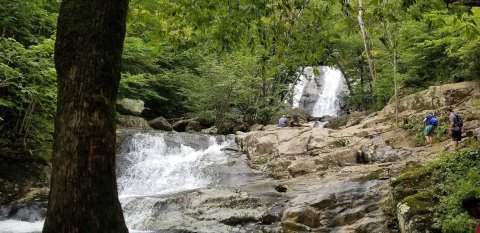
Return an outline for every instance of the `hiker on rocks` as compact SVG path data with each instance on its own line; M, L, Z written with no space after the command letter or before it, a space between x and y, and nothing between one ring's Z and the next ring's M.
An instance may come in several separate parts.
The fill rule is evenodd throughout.
M294 115L292 119L291 121L290 119L289 126L292 127L300 127L302 126L298 117L299 116Z
M455 151L458 149L458 144L461 140L461 129L463 125L463 119L461 115L457 113L453 112L453 108L447 108L446 111L445 111L449 119L449 127L448 129L452 139L451 145Z
M433 113L428 113L424 119L423 122L425 126L424 130L424 134L426 139L426 142L427 146L431 146L433 142L433 134L435 129L438 124L438 120L435 117Z
M278 127L287 127L288 125L288 120L285 115L281 115L283 116L278 120Z
M289 126L292 127L310 127L308 126L310 125L301 123L298 117L299 116L294 115L292 119L292 120L289 121Z
M475 193L470 193L468 194L462 198L461 202L461 206L464 211L467 211L467 213L478 221L480 220L480 198L476 197ZM477 222L476 228L475 229L475 233L480 233L480 222Z

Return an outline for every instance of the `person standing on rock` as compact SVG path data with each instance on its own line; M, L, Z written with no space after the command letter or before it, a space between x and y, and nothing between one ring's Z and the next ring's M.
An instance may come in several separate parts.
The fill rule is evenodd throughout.
M281 115L283 116L279 119L278 124L279 127L287 127L288 125L288 120L285 115Z
M449 127L448 129L452 139L451 145L455 151L458 149L458 144L461 140L461 128L463 125L463 119L460 115L460 114L454 112L452 108L446 108L446 113L449 119Z
M476 197L475 193L470 193L468 194L462 198L461 202L461 206L464 211L467 211L470 216L474 218L478 221L480 220L480 198ZM476 228L475 229L475 233L480 233L480 222L477 222Z
M424 134L426 139L426 142L427 146L431 146L433 142L433 134L435 129L438 124L438 120L435 117L433 113L428 113L424 119L423 122L425 126L424 130Z

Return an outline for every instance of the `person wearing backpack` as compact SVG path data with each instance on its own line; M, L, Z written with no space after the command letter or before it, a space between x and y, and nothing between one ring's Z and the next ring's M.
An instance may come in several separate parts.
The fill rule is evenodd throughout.
M427 146L431 146L433 142L433 134L435 129L438 124L438 120L435 117L433 113L428 113L424 119L423 122L425 126L424 130L424 134L426 139L426 142Z
M461 142L461 129L463 126L463 120L462 116L458 113L455 113L452 108L447 108L446 111L447 114L449 119L449 127L448 129L452 139L452 143L451 144L455 152L458 148L458 144L460 140Z

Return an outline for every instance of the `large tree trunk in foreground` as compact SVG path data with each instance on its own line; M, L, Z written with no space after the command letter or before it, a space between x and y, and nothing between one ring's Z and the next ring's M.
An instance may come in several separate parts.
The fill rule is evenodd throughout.
M121 233L128 232L124 219L117 192L115 168L115 104L120 75L121 57L125 32L128 0L63 0L61 4L55 49L55 61L58 83L57 113L55 123L54 141L52 162L53 166L47 216L43 230L44 233Z

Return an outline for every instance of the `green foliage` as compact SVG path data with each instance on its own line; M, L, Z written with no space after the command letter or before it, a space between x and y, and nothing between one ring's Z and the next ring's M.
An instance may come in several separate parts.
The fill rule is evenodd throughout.
M48 150L49 146L47 142L52 141L53 121L56 98L55 71L53 67L53 49L54 43L53 39L45 39L42 43L26 48L21 44L12 39L0 39L0 84L0 91L2 94L0 98L0 116L3 120L0 123L0 137L5 142L16 143L21 137L24 147L30 146L41 151Z
M28 1L22 0L0 0L0 4L2 7L0 9L0 37L5 38L14 38L21 43L25 45L30 45L39 43L44 39L49 38L53 33L56 26L57 9L59 5L58 1L50 0L43 1L41 0L32 0Z
M409 136L413 137L413 141L415 146L425 146L426 142L423 129L424 130L425 126L421 118L415 117L411 117L413 118L405 119L403 123L398 126L401 128L409 131ZM447 121L439 121L439 124L435 127L433 137L433 142L441 142L446 140L449 138L448 131L449 126Z
M350 143L350 141L348 139L344 138L337 138L339 139L335 139L335 144L340 147L344 147L349 145Z
M480 18L480 10L456 6L447 8L442 0L423 0L411 1L407 4L400 0L386 1L364 1L364 16L377 75L376 81L371 78L357 19L358 9L357 1L304 1L245 0L233 1L144 0L130 3L119 96L143 100L149 110L146 117L162 117L197 116L212 122L224 133L231 131L238 124L269 123L288 108L285 103L291 95L289 85L296 82L299 69L306 66L328 65L340 68L347 79L350 95L347 103L349 108L371 111L380 109L389 102L394 92L394 78L398 82L399 94L404 95L431 85L480 78L480 43L478 25ZM0 0L0 124L3 143L12 143L21 138L25 141L48 142L51 138L53 114L55 108L54 67L52 56L54 31L59 1L48 0L14 1ZM412 130L419 146L424 143L421 126L407 124L402 126ZM446 137L438 127L435 141Z
M443 155L438 159L425 165L427 166L410 168L407 172L401 175L396 181L392 182L394 200L399 201L406 202L410 200L417 200L416 196L423 196L428 198L422 199L424 203L423 208L420 204L415 207L420 209L415 213L418 215L425 215L432 221L433 225L426 229L430 231L435 230L445 232L473 232L475 222L464 213L460 213L459 203L462 197L468 193L474 191L480 193L480 173L477 171L480 166L480 150L477 149Z
M259 157L255 160L256 165L257 164L266 164L268 162L268 158L264 156L261 156Z

